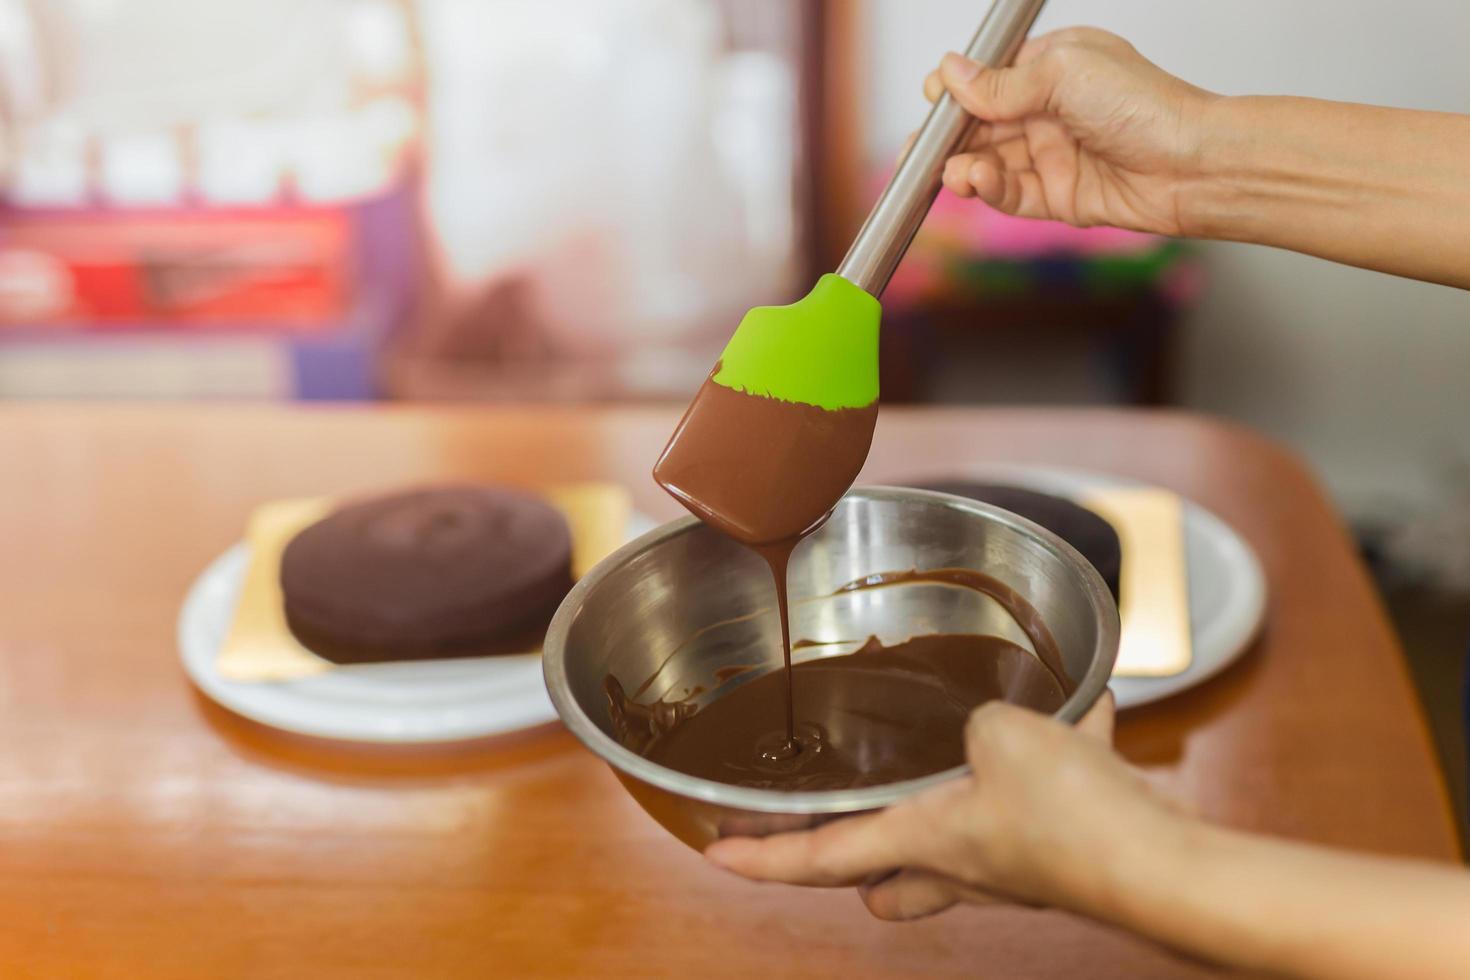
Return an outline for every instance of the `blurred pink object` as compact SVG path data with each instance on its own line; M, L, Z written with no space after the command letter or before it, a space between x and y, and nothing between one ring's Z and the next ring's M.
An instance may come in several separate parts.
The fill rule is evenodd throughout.
M943 291L946 281L941 263L936 260L932 253L916 252L912 248L895 270L883 294L883 301L890 305L896 302L907 303L921 297L932 296Z
M944 189L937 199L914 247L918 248L962 246L976 257L1031 258L1046 255L1134 254L1156 247L1160 240L1159 236L1106 227L1079 228L1056 221L1019 218L1004 214L977 201L962 199Z
M1086 259L1101 256L1141 255L1159 247L1165 240L1160 236L1106 227L1077 228L1058 221L1018 218L1000 212L976 200L966 200L942 189L908 253L885 291L885 303L902 304L940 296L950 290L956 265L990 259L1024 261L1047 257ZM1195 284L1182 281L1169 283L1170 293L1188 296L1196 290ZM881 174L873 183L873 194L880 192L888 174Z

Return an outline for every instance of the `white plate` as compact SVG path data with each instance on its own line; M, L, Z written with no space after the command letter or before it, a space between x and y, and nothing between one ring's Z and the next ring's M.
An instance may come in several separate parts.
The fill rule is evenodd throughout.
M219 650L229 630L249 558L247 545L239 542L214 561L195 581L184 603L177 628L182 664L194 684L214 701L237 714L272 727L301 734L348 741L382 743L437 743L491 736L550 722L558 717L545 691L540 654L345 666L317 676L282 682L241 683L224 680L215 669ZM627 541L653 528L654 521L635 513L629 520Z
M1201 684L1221 671L1248 649L1265 617L1266 583L1259 561L1251 548L1233 529L1213 513L1182 497L1192 652L1191 666L1177 675L1155 678L1115 676L1110 683L1121 709L1154 702ZM1140 485L1135 481L1083 471L1012 464L972 464L938 475L933 479L960 478L1017 486L1065 498L1080 497L1093 490Z

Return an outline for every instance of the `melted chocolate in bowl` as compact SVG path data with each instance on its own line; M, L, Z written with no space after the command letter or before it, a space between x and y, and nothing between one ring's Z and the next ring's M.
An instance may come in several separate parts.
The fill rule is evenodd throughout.
M885 647L874 638L856 653L801 662L790 669L799 701L798 753L774 753L784 738L784 671L772 671L748 681L701 709L686 701L639 705L628 702L614 679L605 682L619 739L656 763L698 777L736 785L792 791L843 789L902 781L949 769L964 762L963 730L969 713L978 705L998 697L1051 713L1066 697L1057 679L1032 653L999 637L933 634Z
M915 584L938 584L985 593L1002 605L1024 632L1035 653L997 636L929 633L886 647L873 637L855 653L810 660L739 682L746 672L724 667L710 680L717 687L736 680L731 690L700 707L700 689L683 700L637 703L612 676L603 682L618 742L657 763L694 776L742 786L791 791L845 789L914 779L960 765L964 761L963 728L971 710L996 698L1048 713L1056 711L1075 688L1062 667L1059 648L1037 611L1014 590L990 576L967 568L879 573L840 587L833 595ZM784 713L788 684L796 691L796 752L782 752L786 734ZM799 640L797 648L829 645Z
M777 595L783 648L783 670L731 681L731 691L700 707L692 699L644 704L631 699L614 676L603 681L618 741L656 763L690 775L736 785L792 791L842 789L904 781L952 768L963 763L963 727L972 709L997 697L1050 713L1061 706L1071 689L1055 643L1035 609L1013 590L978 571L955 569L877 574L842 587L839 593L923 581L982 591L1004 606L1030 640L1035 654L1000 637L947 634L918 636L888 647L872 637L858 652L792 664L787 592L788 563L795 546L827 519L866 461L878 407L831 410L740 392L709 378L696 396L653 470L656 481L706 524L756 551L770 567Z

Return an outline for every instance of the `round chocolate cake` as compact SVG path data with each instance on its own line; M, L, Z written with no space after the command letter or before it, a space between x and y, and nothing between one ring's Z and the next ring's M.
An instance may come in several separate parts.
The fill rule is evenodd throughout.
M1116 600L1118 596L1122 554L1119 536L1112 526L1098 514L1070 500L1018 487L952 479L910 484L916 487L966 497L1010 511L1051 531L1081 553L1099 572Z
M501 488L462 486L414 490L346 505L298 534L283 551L280 575L287 621L294 635L310 650L333 662L346 663L477 655L536 648L549 618L572 584L570 530L559 511L536 497Z

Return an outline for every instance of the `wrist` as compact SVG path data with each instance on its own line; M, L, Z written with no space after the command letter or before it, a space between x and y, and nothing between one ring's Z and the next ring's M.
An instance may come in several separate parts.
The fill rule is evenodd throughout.
M1258 891L1272 888L1270 855L1263 866L1262 843L1230 829L1185 817L1169 809L1152 821L1141 821L1127 848L1121 849L1109 865L1108 888L1086 914L1212 961L1258 970L1281 971L1291 964L1290 952L1275 929L1276 922L1261 912L1268 899Z
M1149 917L1152 906L1186 870L1198 825L1164 805L1151 799L1147 804L1111 818L1105 826L1084 829L1091 841L1071 863L1073 873L1064 889L1068 900L1060 903L1071 910L1099 920L1136 929Z
M1255 137L1261 125L1259 99L1218 96L1202 102L1197 121L1198 138L1191 164L1181 176L1177 196L1178 221L1182 236L1203 239L1240 240L1248 238L1249 208L1243 185L1249 182L1248 173L1260 163L1255 157L1260 149Z
M1189 889L1202 853L1210 850L1210 838L1219 828L1186 817L1172 807L1153 800L1145 811L1132 818L1104 857L1086 915L1147 934L1157 927L1160 913L1178 901L1181 893Z

